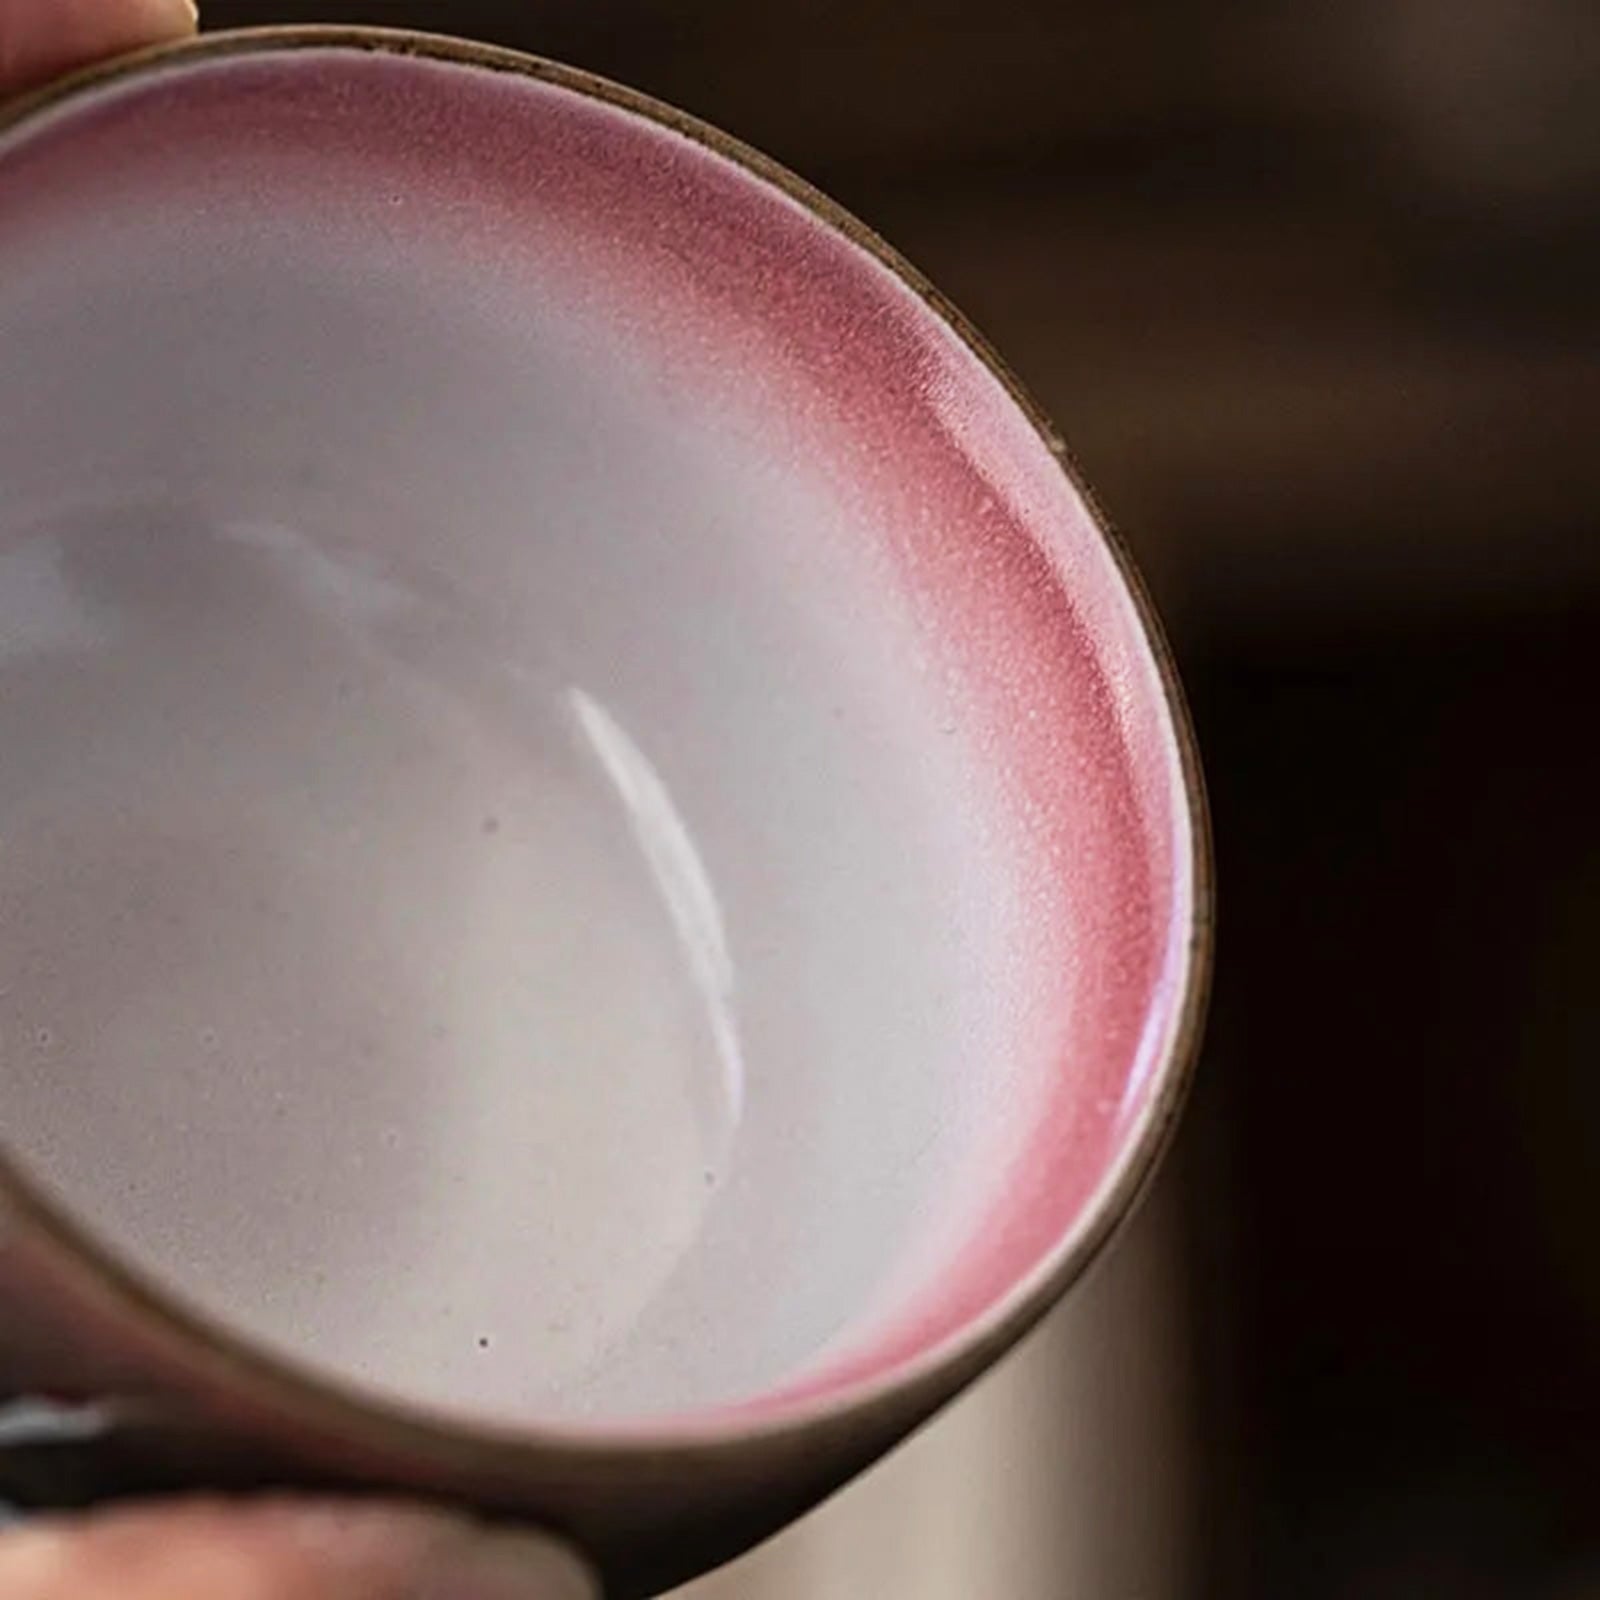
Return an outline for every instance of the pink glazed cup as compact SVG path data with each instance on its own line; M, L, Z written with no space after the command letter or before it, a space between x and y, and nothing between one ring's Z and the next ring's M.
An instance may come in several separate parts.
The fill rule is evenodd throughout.
M710 1569L795 1517L899 1441L1006 1351L1079 1274L1132 1206L1168 1135L1195 1045L1208 963L1209 867L1201 782L1175 676L1143 592L1036 410L961 317L867 230L772 163L679 113L572 70L470 44L376 30L306 29L219 36L89 73L8 112L0 140L0 674L0 1416L0 1491L39 1505L170 1490L278 1487L427 1495L558 1530L589 1555L612 1595L639 1595Z

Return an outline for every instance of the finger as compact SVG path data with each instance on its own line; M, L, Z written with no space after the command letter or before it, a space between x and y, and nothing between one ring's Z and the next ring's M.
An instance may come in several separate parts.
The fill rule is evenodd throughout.
M0 1536L0 1600L597 1600L597 1592L575 1559L553 1542L536 1536L502 1533L422 1510L357 1506L198 1502L109 1512L81 1522L35 1523Z
M195 31L197 16L193 0L0 0L0 94L32 87L67 70L144 46L180 38Z

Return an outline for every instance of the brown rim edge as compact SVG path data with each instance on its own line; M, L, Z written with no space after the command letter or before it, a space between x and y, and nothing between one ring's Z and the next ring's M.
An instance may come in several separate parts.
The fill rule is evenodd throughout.
M550 1425L494 1429L363 1393L259 1350L141 1279L29 1184L0 1147L0 1197L25 1226L72 1267L73 1290L84 1301L133 1320L153 1345L183 1356L206 1387L234 1384L258 1411L322 1434L338 1433L380 1450L392 1447L448 1470L472 1470L488 1454L503 1459L558 1451L602 1461L715 1454L760 1441L798 1440L895 1401L924 1416L954 1396L1029 1332L1096 1260L1143 1200L1175 1132L1192 1081L1211 989L1214 934L1214 864L1209 809L1197 744L1174 658L1141 574L1062 436L985 337L911 264L860 220L780 164L719 129L654 98L583 70L506 48L406 29L314 24L234 30L159 46L78 71L0 107L0 139L49 111L105 87L188 63L308 49L337 49L415 57L531 78L637 115L708 149L788 197L884 267L950 328L1019 407L1083 502L1121 578L1156 666L1179 760L1191 838L1192 906L1183 1001L1172 1042L1162 1063L1159 1093L1114 1176L1091 1202L1096 1211L1077 1237L967 1335L955 1335L884 1376L764 1419L739 1415L701 1427L676 1420L612 1429Z

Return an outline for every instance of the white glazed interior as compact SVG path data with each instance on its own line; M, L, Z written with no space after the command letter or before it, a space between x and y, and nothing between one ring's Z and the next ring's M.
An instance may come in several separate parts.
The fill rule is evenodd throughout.
M29 376L0 397L0 1111L6 1144L98 1237L198 1309L279 1352L386 1394L499 1422L676 1414L746 1402L869 1340L929 1286L997 1196L1055 1064L1025 999L1031 913L1026 869L1000 843L993 772L929 654L916 608L896 603L860 501L761 409L688 387L617 307L431 227L396 245L376 211L242 189L191 202L182 187L51 208L3 241L0 370Z

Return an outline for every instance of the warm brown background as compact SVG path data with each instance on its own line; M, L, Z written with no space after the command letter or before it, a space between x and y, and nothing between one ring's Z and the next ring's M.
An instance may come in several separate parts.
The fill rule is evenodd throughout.
M719 1596L1305 1600L1577 1600L1600 1592L1600 645L1600 9L1587 0L801 0L558 0L403 4L208 0L208 22L355 19L429 26L517 43L635 83L733 129L832 191L900 245L988 330L1058 418L1156 583L1184 660L1214 789L1224 903L1216 1014L1196 1105L1157 1207L1121 1254L1008 1374L864 1490L714 1590Z

